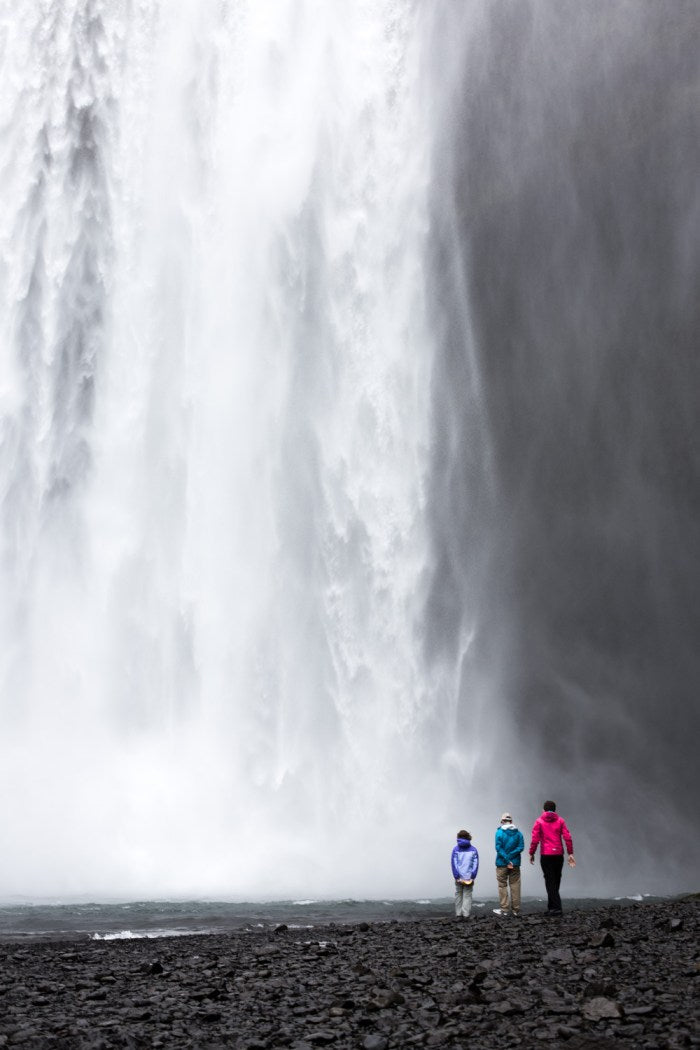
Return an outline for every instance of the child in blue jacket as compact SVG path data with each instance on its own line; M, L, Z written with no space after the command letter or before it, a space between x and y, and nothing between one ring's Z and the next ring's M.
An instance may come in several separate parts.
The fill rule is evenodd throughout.
M463 829L457 832L457 842L452 852L451 859L452 874L455 880L455 913L457 919L465 919L470 916L472 903L473 885L478 872L479 860L478 852L471 842L471 836L469 832Z
M520 915L521 899L521 855L524 848L524 839L522 834L514 824L510 813L504 813L495 835L496 861L496 870L500 907L493 910L496 914L504 916L509 914L509 889L510 891L510 908L514 916Z

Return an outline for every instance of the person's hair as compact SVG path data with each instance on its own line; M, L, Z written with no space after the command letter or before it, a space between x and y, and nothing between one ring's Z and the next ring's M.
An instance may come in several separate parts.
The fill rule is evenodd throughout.
M544 802L544 806L543 807L544 811L548 811L552 812L556 811L556 802L549 800Z
M465 839L471 841L471 834L467 831L462 829L458 831L457 836L458 839Z

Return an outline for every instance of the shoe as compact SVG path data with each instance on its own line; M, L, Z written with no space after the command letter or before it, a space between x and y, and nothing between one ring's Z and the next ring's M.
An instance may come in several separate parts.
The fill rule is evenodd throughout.
M497 909L493 909L493 913L500 916L506 916L510 913L506 910L501 909L499 908L495 908Z

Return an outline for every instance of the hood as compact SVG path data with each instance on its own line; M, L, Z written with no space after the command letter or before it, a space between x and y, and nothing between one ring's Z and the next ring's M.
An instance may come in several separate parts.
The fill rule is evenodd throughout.
M541 819L550 823L557 821L561 819L556 812L548 811L544 811L541 816L540 820Z
M500 825L501 830L510 831L517 831L517 826L513 822L509 823Z
M466 850L471 848L471 840L463 839L459 838L461 839L457 839L457 845L458 849L462 850Z

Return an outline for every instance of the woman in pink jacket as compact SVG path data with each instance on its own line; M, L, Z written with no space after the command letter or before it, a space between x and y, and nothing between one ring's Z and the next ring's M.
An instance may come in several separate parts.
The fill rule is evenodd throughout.
M564 844L568 854L568 862L571 868L575 866L572 838L564 819L556 815L556 804L552 801L545 801L542 814L534 823L529 851L531 864L534 864L538 844L540 848L540 862L544 877L548 900L547 915L562 915L562 908L559 890L563 867Z

